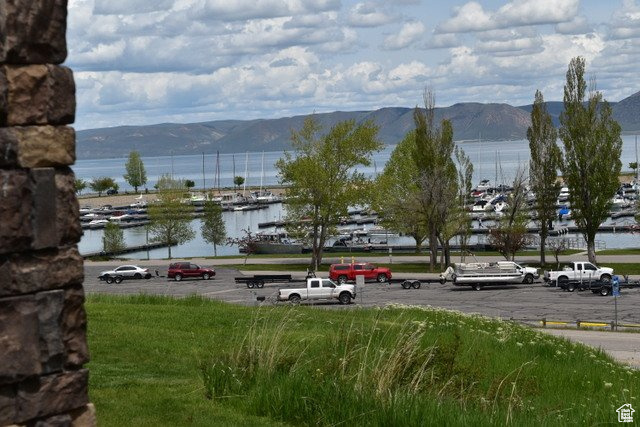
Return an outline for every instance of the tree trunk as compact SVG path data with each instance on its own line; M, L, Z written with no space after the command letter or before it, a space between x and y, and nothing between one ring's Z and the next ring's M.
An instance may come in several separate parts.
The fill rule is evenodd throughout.
M544 233L544 229L543 228L543 233L541 234L540 243L540 262L542 267L546 266L545 265L545 257L546 237L546 233Z
M214 256L217 257L217 247L215 243L214 244Z
M587 241L587 247L588 259L590 263L596 264L595 243L595 236L589 236L588 240Z
M450 245L449 241L446 241L445 244L444 249L445 247L445 267L448 267L451 263L451 254Z
M169 243L168 248L168 258L170 259L172 258L171 247L171 243Z
M430 270L433 272L435 269L436 264L437 260L437 249L438 245L436 233L431 231L430 235L430 239L429 243L430 247Z

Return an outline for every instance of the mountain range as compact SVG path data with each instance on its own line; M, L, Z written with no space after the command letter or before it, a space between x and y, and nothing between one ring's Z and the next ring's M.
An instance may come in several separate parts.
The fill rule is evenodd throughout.
M77 132L77 154L79 159L126 157L132 149L139 151L142 156L153 156L210 153L279 151L291 148L290 142L291 130L300 129L307 115L275 119L225 120L183 124L168 123L142 126L127 126L82 130ZM455 140L505 140L524 139L530 123L531 105L515 106L504 104L459 103L448 107L435 109L435 118L438 123L445 118L452 121ZM343 120L354 120L359 123L370 119L379 126L379 139L386 144L398 144L413 127L413 108L389 107L371 111L335 112L313 114L325 130ZM640 91L616 103L611 103L614 117L620 124L625 133L640 132ZM563 102L547 102L547 109L557 127L563 107Z

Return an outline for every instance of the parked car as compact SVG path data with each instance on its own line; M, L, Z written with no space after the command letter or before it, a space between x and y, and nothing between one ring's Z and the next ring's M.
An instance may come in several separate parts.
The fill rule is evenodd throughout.
M148 269L144 269L135 265L123 265L111 270L101 272L98 277L101 281L105 281L108 283L112 283L114 282L119 283L125 279L150 279L152 276Z
M113 189L108 189L106 193L108 195L114 195L118 194L118 190L111 188Z
M187 262L179 262L170 264L168 272L166 277L175 279L176 281L180 281L184 278L195 278L199 277L205 280L215 277L215 270L207 268L205 268L195 264Z
M336 281L340 284L344 284L348 281L355 281L357 275L363 275L365 280L375 280L381 283L389 281L392 276L390 269L383 267L377 267L369 263L355 263L351 264L332 264L329 273L329 278Z

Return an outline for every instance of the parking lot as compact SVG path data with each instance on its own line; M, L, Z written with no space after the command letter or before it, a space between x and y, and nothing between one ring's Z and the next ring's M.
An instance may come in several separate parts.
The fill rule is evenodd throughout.
M355 303L347 307L378 306L397 304L431 306L471 313L477 313L493 317L536 320L545 318L550 321L593 321L612 322L614 318L614 298L595 295L588 291L570 293L538 283L527 285L488 287L476 292L469 287L460 287L447 283L443 285L438 283L423 284L420 289L403 289L399 283L384 284L367 283L358 293ZM165 277L155 277L155 269L166 276L166 264L145 265L153 273L154 277L148 280L128 280L118 284L107 284L97 279L98 274L108 266L86 263L84 287L87 293L134 294L140 293L179 296L195 294L228 302L249 305L257 304L256 298L263 295L268 301L274 299L278 288L286 285L267 284L261 289L249 289L244 285L235 284L233 278L242 274L236 270L222 267L216 268L216 278L211 280L191 279L176 282ZM617 300L619 323L640 324L640 289L625 289ZM337 303L320 303L324 308L346 308ZM395 275L426 278L427 275L406 275ZM302 273L293 273L294 277L303 277Z

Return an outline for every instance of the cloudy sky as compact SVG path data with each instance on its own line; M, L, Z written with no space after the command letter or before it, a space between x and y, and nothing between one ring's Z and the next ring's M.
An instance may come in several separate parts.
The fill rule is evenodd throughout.
M536 89L542 90L546 100L560 100L568 61L579 54L587 59L587 71L608 100L617 101L640 90L640 5L633 0L488 0L484 1L378 0L366 1L330 0L69 0L68 33L69 56L66 63L75 73L78 104L76 129L123 125L282 117L316 112L366 110L390 106L412 107L420 103L425 86L435 89L437 106L447 106L459 102L504 102L514 105L531 104Z

